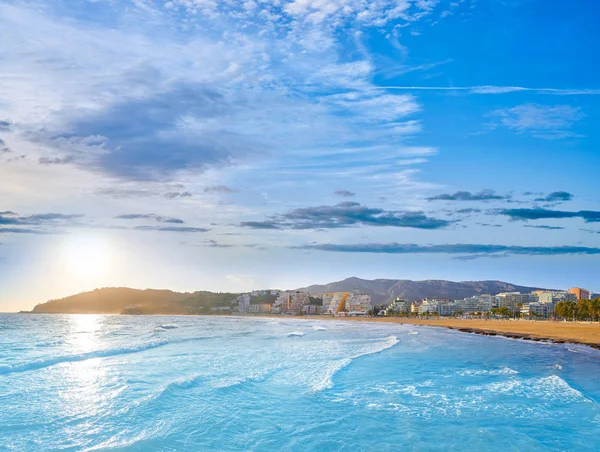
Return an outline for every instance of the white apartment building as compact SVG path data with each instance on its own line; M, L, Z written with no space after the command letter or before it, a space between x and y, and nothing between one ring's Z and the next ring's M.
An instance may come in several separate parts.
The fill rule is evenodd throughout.
M348 297L349 293L347 292L337 292L333 293L329 293L323 294L323 306L326 310L326 314L334 315L338 313L344 312L346 307L346 301Z
M367 294L361 293L358 291L353 291L347 296L346 303L346 312L350 315L366 315L370 311L371 307L371 296Z
M285 314L289 312L290 308L290 294L287 292L280 292L277 299L273 304L272 309L272 313L277 314Z
M304 292L295 292L291 294L289 305L289 313L293 315L297 315L300 311L301 312L303 307L310 304L310 297L308 293Z
M250 302L251 296L248 294L243 294L237 297L237 299L239 307L239 312L242 313L248 313L249 311Z

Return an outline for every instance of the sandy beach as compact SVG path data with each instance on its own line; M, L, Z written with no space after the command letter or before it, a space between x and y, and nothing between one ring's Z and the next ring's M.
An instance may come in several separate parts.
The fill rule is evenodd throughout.
M600 323L585 323L519 320L467 320L450 318L432 319L398 318L400 317L384 318L343 317L309 316L310 318L322 320L331 319L349 321L380 322L399 323L456 329L468 333L473 333L487 335L500 335L513 338L538 341L543 340L549 340L560 343L564 342L577 343L600 349Z

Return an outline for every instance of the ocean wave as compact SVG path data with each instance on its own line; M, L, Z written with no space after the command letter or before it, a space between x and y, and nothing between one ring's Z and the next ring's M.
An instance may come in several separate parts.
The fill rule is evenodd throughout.
M330 362L326 367L326 371L324 376L311 387L314 392L318 392L327 389L331 389L333 386L333 377L341 370L349 365L356 359L368 355L376 354L388 349L399 343L399 342L396 336L390 336L381 341L375 343L368 347L360 353L354 355L348 358L345 358Z
M518 374L518 371L511 369L507 367L500 368L502 369L487 370L483 369L479 370L472 370L458 371L457 374L461 376L487 376L510 375L514 375Z
M305 335L307 333L300 331L295 331L287 334L288 337L301 337Z
M313 327L312 325L312 329L318 331L326 331L327 329L323 327L318 325L314 325Z
M131 347L122 347L110 349L99 350L81 354L57 356L19 364L11 365L4 365L0 366L0 375L25 372L29 371L38 370L62 363L77 362L84 361L90 359L107 357L137 353L163 346L171 342L166 341L155 341L146 343Z
M160 325L156 328L169 329L174 329L179 328L179 325L175 324L163 324L165 325Z
M584 400L589 401L581 392L573 388L563 379L555 374L547 377L527 379L512 379L507 381L491 383L480 387L472 387L471 390L483 390L495 393L509 393L512 395L527 398L542 398L546 400L558 400L572 402Z

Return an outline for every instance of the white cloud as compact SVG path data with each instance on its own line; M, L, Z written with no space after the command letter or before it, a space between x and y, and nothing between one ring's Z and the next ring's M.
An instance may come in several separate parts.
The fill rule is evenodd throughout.
M538 138L551 139L556 139L574 137L578 137L579 135L571 131L572 127L584 116L579 108L566 105L547 106L534 104L526 104L507 109L499 109L491 112L489 116L496 118L498 122L491 124L494 127L499 124L503 125L513 130L518 133L529 133Z

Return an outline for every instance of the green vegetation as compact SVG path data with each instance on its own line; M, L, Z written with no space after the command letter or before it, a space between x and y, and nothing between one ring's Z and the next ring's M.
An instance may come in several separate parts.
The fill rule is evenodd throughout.
M591 300L584 299L577 302L568 301L564 301L557 304L554 309L555 315L563 319L568 320L591 321L600 321L600 298L595 299Z
M61 299L53 300L37 305L32 312L37 313L86 313L109 314L168 314L172 315L209 313L212 307L230 307L237 303L237 293L216 293L208 292L180 293L167 290L139 290L127 288L102 288L89 292L82 293Z

